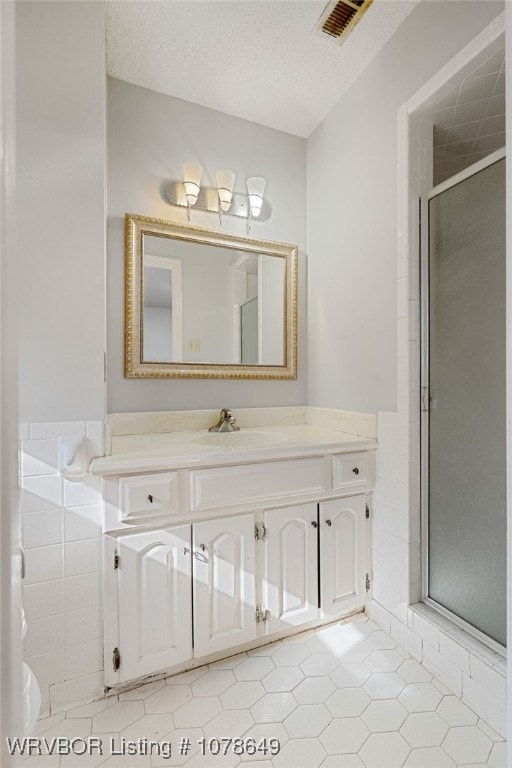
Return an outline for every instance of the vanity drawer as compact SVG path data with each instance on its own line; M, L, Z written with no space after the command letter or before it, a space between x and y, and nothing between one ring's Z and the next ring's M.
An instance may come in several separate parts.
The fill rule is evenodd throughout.
M312 494L324 493L327 487L326 472L326 464L322 456L304 459L277 461L192 471L190 479L191 489L191 510L213 509L235 505L261 503L286 497L290 498Z
M346 487L363 488L368 488L370 484L370 465L369 454L365 452L350 454L339 454L333 456L333 489L341 489Z
M175 514L179 512L179 495L178 472L147 475L128 476L119 479L119 492L121 516L123 520L134 518L147 517L162 515Z

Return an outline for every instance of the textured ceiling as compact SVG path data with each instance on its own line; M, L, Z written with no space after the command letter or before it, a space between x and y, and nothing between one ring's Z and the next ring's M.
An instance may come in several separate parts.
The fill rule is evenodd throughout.
M376 0L342 46L315 32L314 28L327 0L151 0L143 1L108 0L107 5L107 71L110 76L303 137L309 135L394 33L420 0Z

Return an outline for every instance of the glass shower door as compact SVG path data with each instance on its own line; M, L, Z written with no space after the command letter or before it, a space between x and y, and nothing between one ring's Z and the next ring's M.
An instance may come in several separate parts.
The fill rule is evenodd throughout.
M505 158L496 159L496 152L493 161L484 168L481 163L451 186L448 181L433 190L422 208L428 215L428 260L423 269L424 332L423 399L423 514L427 513L428 525L423 527L428 544L425 591L427 601L448 611L500 645L506 645L506 359L505 268Z

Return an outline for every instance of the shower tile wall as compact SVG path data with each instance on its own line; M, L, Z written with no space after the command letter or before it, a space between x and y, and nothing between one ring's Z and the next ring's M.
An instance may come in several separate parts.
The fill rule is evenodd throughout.
M58 437L87 438L88 459L103 454L103 423L94 421L20 425L20 467L22 538L25 554L25 578L23 584L23 601L28 627L24 651L25 659L35 672L42 690L42 716L61 711L74 703L88 702L103 694L101 558L101 541L102 525L100 479L91 476L61 477L58 471Z

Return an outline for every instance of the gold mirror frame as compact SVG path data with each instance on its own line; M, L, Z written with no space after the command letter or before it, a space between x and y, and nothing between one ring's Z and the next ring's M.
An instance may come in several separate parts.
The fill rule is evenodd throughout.
M280 380L297 378L297 278L298 268L297 247L289 244L230 235L215 231L132 214L125 215L125 376L129 378L208 378ZM260 255L268 255L282 258L285 262L284 343L284 365L255 365L184 362L169 363L159 362L143 362L142 348L143 338L143 324L142 320L144 235L161 237L245 251Z

